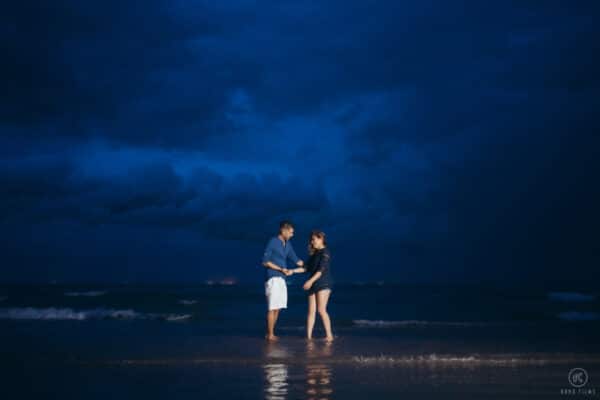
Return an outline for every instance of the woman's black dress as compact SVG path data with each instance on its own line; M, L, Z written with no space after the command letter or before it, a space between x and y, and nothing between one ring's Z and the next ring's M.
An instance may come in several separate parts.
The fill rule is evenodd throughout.
M333 281L331 277L330 269L331 255L329 250L326 246L325 248L316 250L309 258L306 263L307 271L309 275L309 279L313 277L319 270L322 274L313 284L307 292L308 295L313 294L320 290L327 289L332 289L333 285Z

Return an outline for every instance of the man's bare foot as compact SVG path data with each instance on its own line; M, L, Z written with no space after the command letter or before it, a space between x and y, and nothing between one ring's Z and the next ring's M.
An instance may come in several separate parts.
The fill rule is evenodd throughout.
M312 340L312 337L307 336L306 339L308 340Z
M273 341L275 341L279 339L279 337L275 335L271 335L267 334L265 335L265 339Z

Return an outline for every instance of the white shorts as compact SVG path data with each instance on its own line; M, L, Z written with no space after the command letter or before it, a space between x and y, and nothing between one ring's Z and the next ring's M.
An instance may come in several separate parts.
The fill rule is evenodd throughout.
M265 293L267 301L268 310L287 308L287 284L284 278L280 277L270 277L265 283Z

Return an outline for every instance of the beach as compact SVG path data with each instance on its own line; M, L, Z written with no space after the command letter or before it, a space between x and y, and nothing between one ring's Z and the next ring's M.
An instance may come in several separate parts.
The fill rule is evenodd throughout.
M3 389L12 398L108 398L331 399L395 399L405 396L428 399L447 398L563 398L570 395L596 397L594 382L600 374L599 322L595 320L598 304L595 296L565 292L507 289L484 296L475 289L373 286L353 285L337 287L330 306L336 340L326 343L318 318L313 341L304 340L303 314L306 310L302 291L291 286L289 309L283 310L277 328L278 342L264 341L264 299L257 285L199 286L189 287L54 287L2 288L0 308L0 348ZM567 376L572 368L584 368L590 381L575 394ZM362 296L372 297L373 303L362 302ZM468 305L473 296L481 300Z

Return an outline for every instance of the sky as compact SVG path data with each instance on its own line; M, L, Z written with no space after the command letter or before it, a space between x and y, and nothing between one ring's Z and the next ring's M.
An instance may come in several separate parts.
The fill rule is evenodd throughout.
M262 282L261 256L268 239L277 233L279 221L287 218L295 224L294 249L304 259L310 230L323 229L332 253L332 274L336 282L463 283L482 282L528 284L547 282L582 284L599 281L599 165L599 6L593 1L228 1L151 0L141 1L23 1L7 4L0 15L2 94L0 98L0 282L139 282L192 283L231 278L240 282Z

